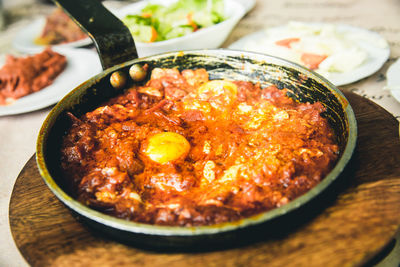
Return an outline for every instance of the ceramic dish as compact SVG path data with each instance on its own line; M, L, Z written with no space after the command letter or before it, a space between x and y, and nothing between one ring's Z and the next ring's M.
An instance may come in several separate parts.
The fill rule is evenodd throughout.
M24 113L33 111L47 107L56 103L73 88L101 71L101 67L99 59L96 53L93 51L81 49L66 49L56 48L55 51L66 56L67 58L67 65L64 71L56 78L52 84L35 93L23 97L16 100L11 104L4 106L0 106L0 116Z
M203 49L216 48L222 45L234 27L245 14L249 10L254 6L254 1L250 0L245 6L235 0L225 0L225 13L228 18L224 21L213 26L207 27L192 33L181 37L158 42L148 43L138 42L135 40L137 50L140 57L152 55L170 51L197 49ZM167 5L175 0L152 0L150 1L143 1L129 5L115 12L114 12L117 17L122 18L129 14L138 14L149 2Z
M377 33L364 29L342 24L336 25L338 32L348 34L354 37L354 42L367 53L367 57L362 64L348 72L329 72L324 75L327 79L337 86L343 85L355 82L363 78L370 76L382 67L389 57L390 53L390 49L385 39ZM248 43L257 41L265 38L265 30L262 30L243 37L229 46L229 48L239 50L245 50ZM271 28L274 30L285 30L288 25ZM308 23L311 25L323 25L320 23ZM262 48L253 51L263 53Z

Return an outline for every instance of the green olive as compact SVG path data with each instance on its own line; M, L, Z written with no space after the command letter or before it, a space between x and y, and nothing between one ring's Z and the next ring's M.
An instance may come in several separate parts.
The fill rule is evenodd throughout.
M116 89L121 89L126 85L127 81L127 75L121 71L117 71L113 73L112 74L110 78L110 82L112 86Z
M129 70L130 77L131 77L133 81L138 82L143 81L145 78L147 73L145 69L140 65L139 64L135 64L131 66Z

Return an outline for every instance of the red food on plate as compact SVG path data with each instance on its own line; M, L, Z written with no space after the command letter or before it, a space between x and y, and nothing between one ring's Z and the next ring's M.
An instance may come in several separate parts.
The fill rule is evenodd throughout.
M301 61L303 62L305 66L312 70L316 69L318 68L320 63L327 58L327 55L321 55L310 53L303 53L301 57Z
M14 100L29 94L36 92L53 83L54 79L63 71L67 63L66 57L48 48L41 53L30 56L18 58L10 55L7 56L6 63L0 70L0 105L6 105L10 100Z

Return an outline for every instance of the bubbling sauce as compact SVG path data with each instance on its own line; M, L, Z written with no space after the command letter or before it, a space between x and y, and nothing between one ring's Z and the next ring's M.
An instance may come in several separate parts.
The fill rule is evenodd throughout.
M210 80L205 69L185 70L154 68L150 80L142 86L135 85L96 109L78 118L70 114L72 125L63 140L61 151L62 169L77 199L88 206L114 216L138 222L161 225L190 226L208 225L237 220L284 205L313 188L327 175L337 160L339 152L336 137L327 120L320 115L325 109L321 103L299 103L288 97L285 89L280 90L274 85L264 88L247 81Z

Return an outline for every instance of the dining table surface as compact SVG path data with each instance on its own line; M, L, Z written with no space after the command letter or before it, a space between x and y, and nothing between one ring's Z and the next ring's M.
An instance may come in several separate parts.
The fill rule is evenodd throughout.
M390 56L383 66L373 74L356 82L337 87L344 92L352 92L375 102L386 110L396 118L400 120L400 103L395 99L387 88L387 70L400 57L400 1L394 0L295 0L257 0L254 7L241 19L222 46L226 48L230 45L244 36L268 27L283 25L290 21L341 23L364 28L378 33L387 40L390 48ZM35 152L37 135L44 120L54 105L48 107L22 114L0 116L0 262L0 266L29 266L19 251L13 239L9 222L9 204L15 182L21 170ZM23 55L13 46L13 41L17 33L36 19L49 15L55 7L50 1L30 1L26 3L20 0L18 6L4 7L1 13L4 19L4 24L0 32L0 63L4 58L6 54ZM400 261L400 249L398 243L391 254L380 262L376 266L397 266ZM103 1L104 5L111 8L121 7L133 1ZM93 46L88 48L95 51Z

